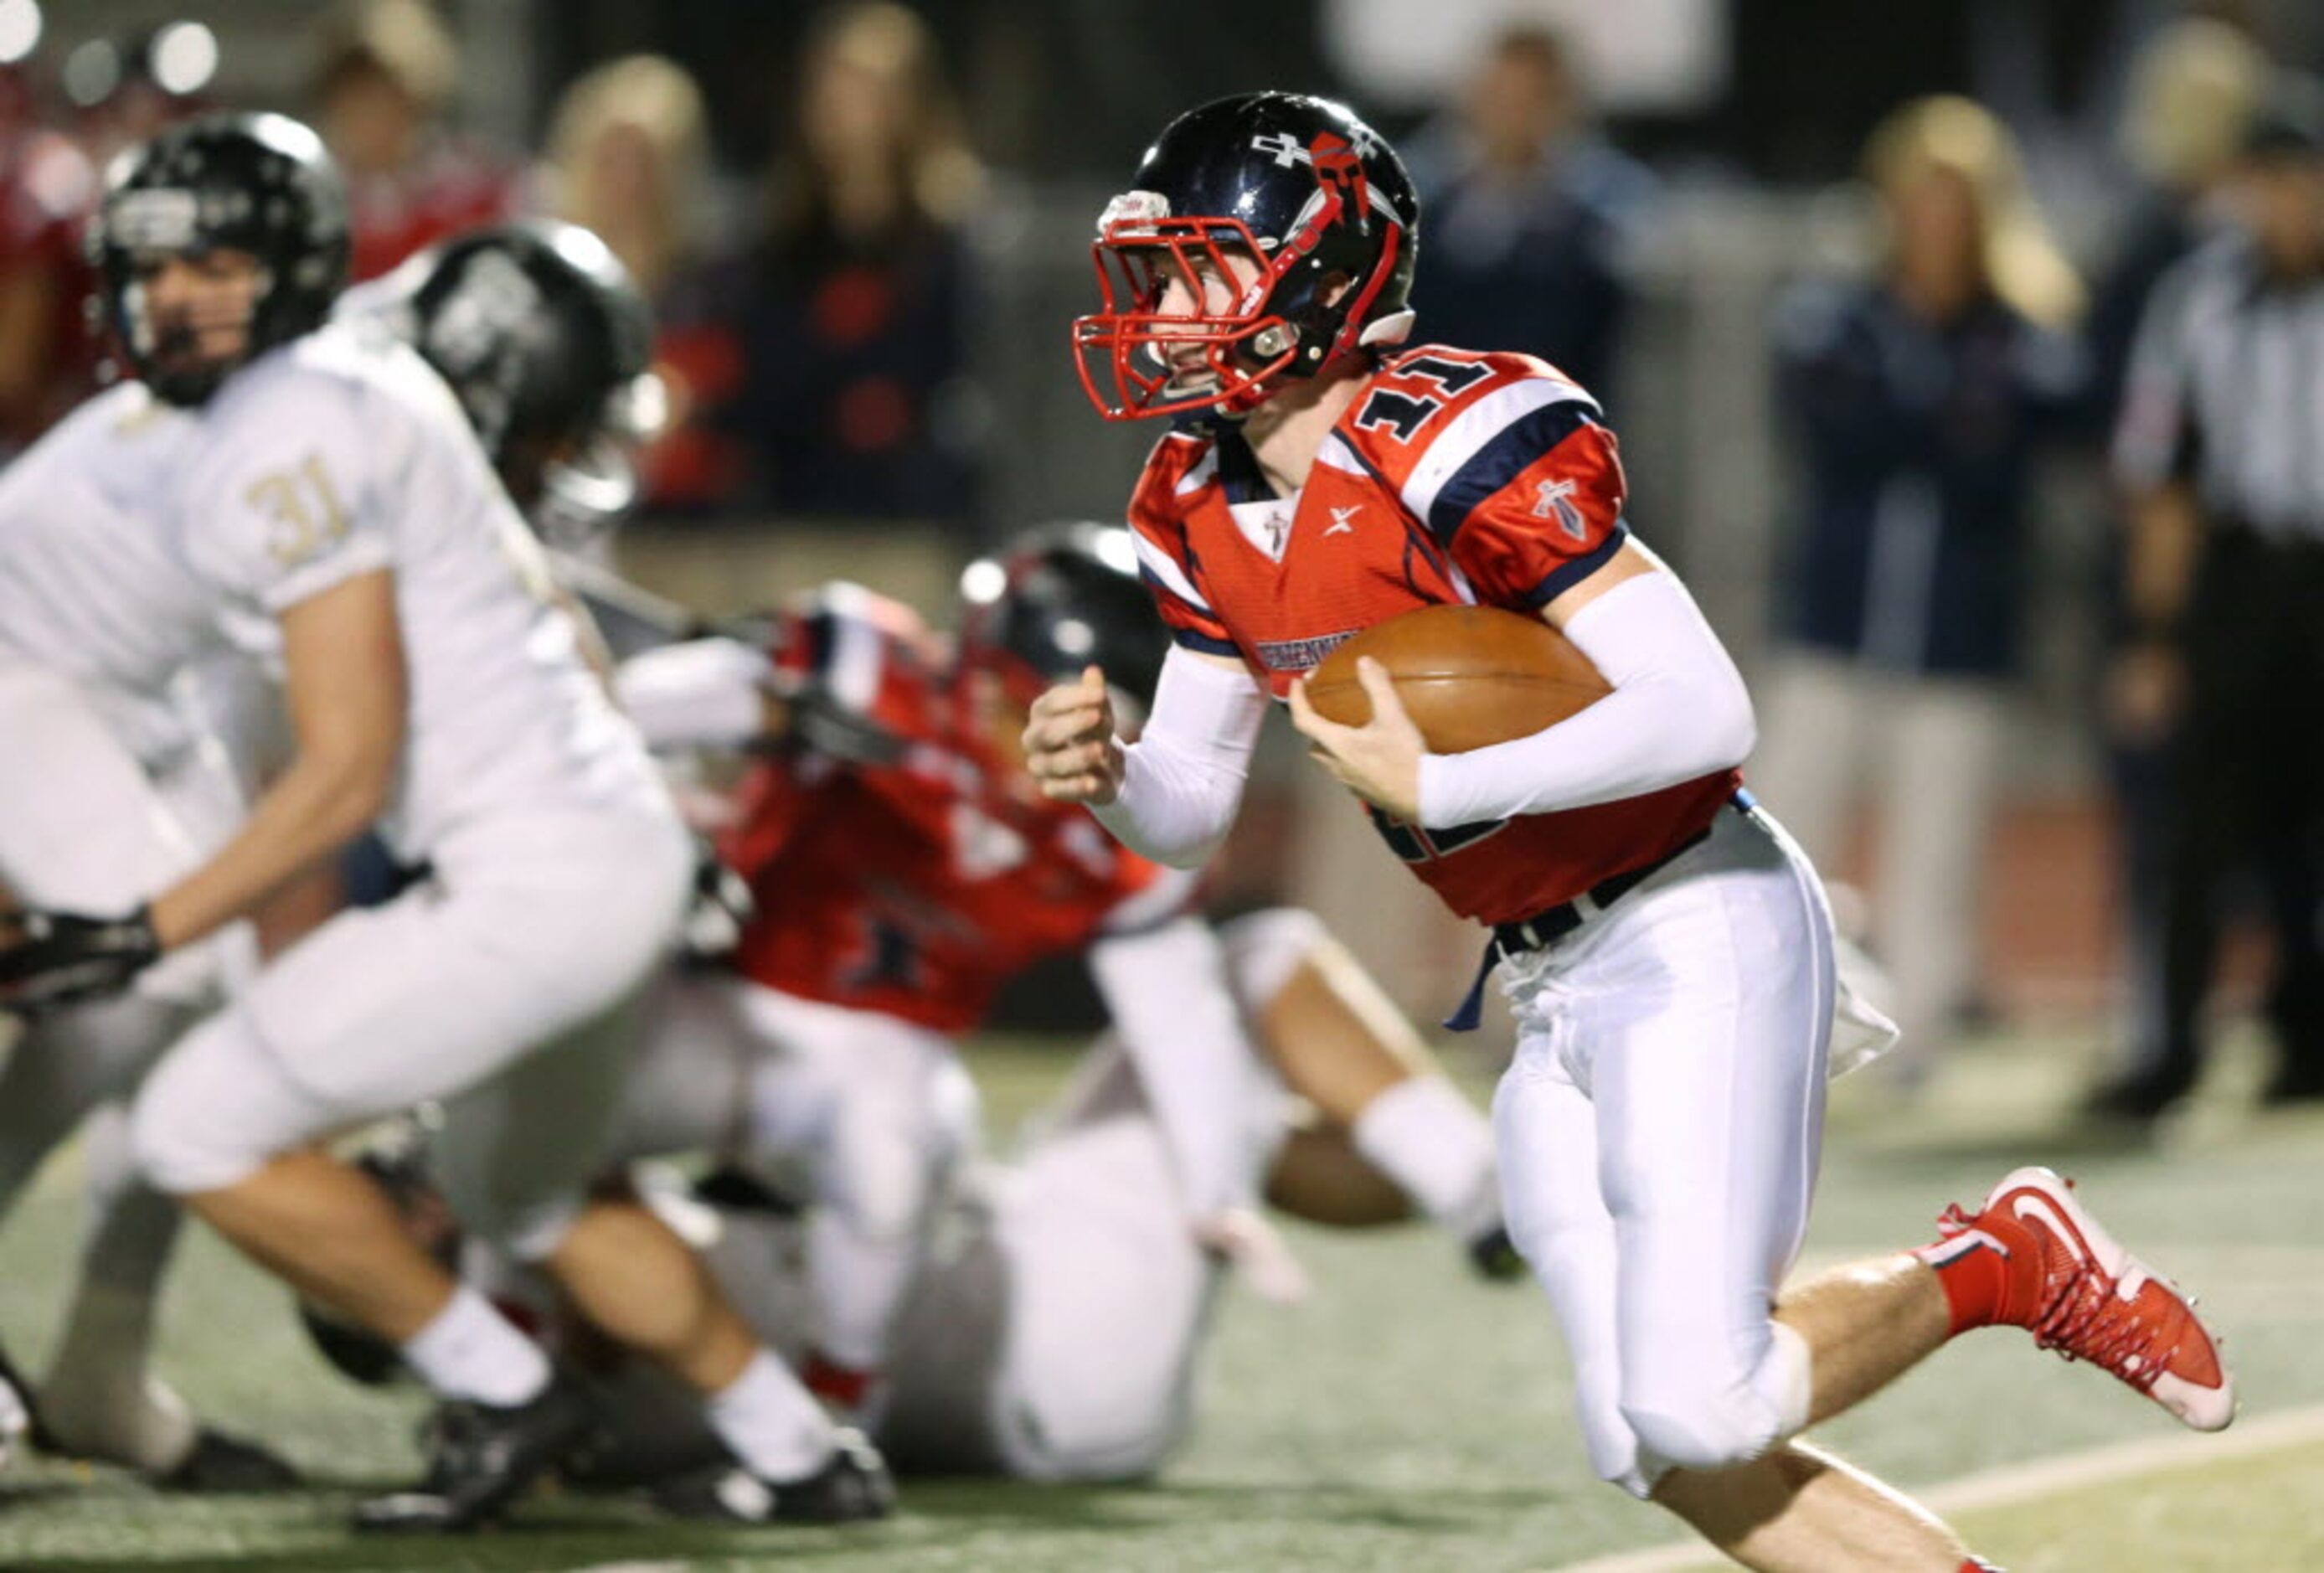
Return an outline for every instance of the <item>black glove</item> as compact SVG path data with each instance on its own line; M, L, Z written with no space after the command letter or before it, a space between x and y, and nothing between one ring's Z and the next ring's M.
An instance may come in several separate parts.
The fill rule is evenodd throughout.
M99 918L61 911L25 911L0 916L0 1009L32 1016L58 1006L118 993L161 955L147 908L142 907L123 918Z

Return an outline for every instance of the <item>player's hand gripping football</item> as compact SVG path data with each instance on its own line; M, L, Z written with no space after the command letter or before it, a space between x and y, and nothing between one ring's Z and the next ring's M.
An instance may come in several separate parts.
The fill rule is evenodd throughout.
M1324 718L1307 700L1305 678L1293 682L1288 702L1294 725L1311 743L1310 752L1334 778L1360 796L1401 821L1418 823L1419 763L1428 746L1403 706L1386 667L1368 655L1358 662L1358 677L1371 705L1371 718L1362 726L1345 726Z
M1103 805L1114 802L1123 781L1124 754L1115 733L1115 721L1102 670L1093 665L1084 669L1077 683L1055 686L1035 699L1022 739L1028 769L1046 796L1055 800Z
M0 914L0 1009L32 1015L52 1008L122 991L160 955L160 947L145 908L121 918L98 918L60 911L24 911Z

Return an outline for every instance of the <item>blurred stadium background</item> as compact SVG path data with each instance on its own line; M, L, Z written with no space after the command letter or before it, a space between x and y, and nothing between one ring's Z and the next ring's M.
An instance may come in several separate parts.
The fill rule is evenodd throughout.
M1052 517L1114 517L1151 434L1097 421L1067 367L1065 322L1093 299L1086 243L1095 214L1170 114L1214 95L1274 86L1345 96L1424 164L1425 190L1455 194L1425 219L1418 310L1510 301L1508 344L1563 342L1623 432L1639 533L1676 565L1755 680L1782 661L1805 462L1788 429L1779 364L1785 305L1803 287L1873 270L1884 242L1866 143L1898 106L1935 93L1974 99L2014 140L2024 190L2097 308L2055 323L2095 380L2036 451L2015 579L2024 646L1988 674L2004 718L1996 810L1962 854L1980 868L1966 983L1931 1021L1943 1052L1841 1096L1816 1252L1914 1237L1947 1186L1980 1187L1997 1154L2074 1153L2122 1223L2205 1288L2236 1341L2254 1418L2282 1411L2289 1439L2234 1467L2135 1460L1966 1517L2015 1568L2324 1568L2324 1123L2254 1106L2271 1050L2256 1032L2235 1035L2194 1103L2159 1125L2084 1123L2081 1098L2131 1052L2140 998L2102 699L2123 522L2104 462L2112 391L2159 208L2209 221L2209 185L2256 88L2243 69L2324 68L2324 9L2310 0L1642 0L1614 5L1486 0L1268 0L1238 7L1130 6L1089 0L933 0L831 7L787 0L0 0L0 440L19 446L78 395L90 373L71 237L106 155L166 118L207 105L271 106L317 118L355 180L359 271L374 274L449 229L503 211L549 210L600 227L658 300L675 424L649 458L650 502L612 549L639 582L711 614L739 610L842 574L944 614L958 567L1000 534ZM775 1554L864 1568L1552 1568L1658 1537L1659 1528L1586 1479L1538 1304L1458 1284L1421 1240L1379 1251L1305 1239L1328 1292L1296 1334L1253 1306L1231 1309L1222 1399L1162 1494L972 1488L918 1495L898 1526L840 1544L799 1536ZM347 1546L302 1506L179 1505L52 1470L0 1496L0 1565L23 1568L751 1566L744 1544L706 1534L622 1540L581 1508L515 1542L391 1555ZM1438 1015L1466 980L1471 943L1406 895L1285 736L1218 881L1223 905L1287 897L1321 911L1417 1015ZM363 1478L399 1468L401 1418L322 1386L283 1318L242 1319L275 1293L207 1243L184 1263L171 1313L172 1362L220 1415ZM2102 1384L1997 1358L1951 1365L1839 1439L1914 1485L2119 1439L2126 1402ZM0 1315L17 1346L41 1347L72 1223L63 1169L1 1236ZM1033 1033L1082 1025L1087 1001L1064 973L1019 992L1012 1032L981 1056L1004 1114L1054 1071ZM1880 911L1877 806L1843 830L1838 872ZM2255 933L2229 948L2223 1008L2247 1013L2267 969ZM1496 137L1537 149L1501 186L1469 180ZM1578 330L1557 301L1600 301Z

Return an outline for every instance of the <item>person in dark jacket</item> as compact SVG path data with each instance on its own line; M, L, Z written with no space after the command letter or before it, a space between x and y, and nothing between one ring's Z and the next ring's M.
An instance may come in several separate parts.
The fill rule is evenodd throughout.
M1971 101L1941 96L1904 106L1875 133L1866 160L1887 228L1884 261L1872 278L1800 287L1782 306L1775 332L1780 406L1789 419L1803 479L1780 600L1784 620L1752 780L1821 867L1837 865L1860 786L1874 787L1882 812L1872 946L1893 972L1906 1080L1926 1068L1953 1014L1976 987L1978 871L2004 754L2008 690L2021 666L2020 634L2035 462L2044 443L2065 426L2080 376L2080 353L2062 333L2080 310L2080 290L2018 183L2015 151L2002 125Z

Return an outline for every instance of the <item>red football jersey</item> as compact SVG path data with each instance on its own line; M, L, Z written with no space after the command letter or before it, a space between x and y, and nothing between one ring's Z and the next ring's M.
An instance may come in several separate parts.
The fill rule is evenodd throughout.
M1076 806L1049 802L999 756L943 652L908 610L853 587L839 587L781 627L776 660L787 671L813 675L836 698L905 740L902 756L891 764L845 763L812 755L771 761L757 768L742 791L742 820L721 850L752 885L760 911L742 937L732 965L753 980L798 997L887 1013L950 1034L974 1028L1003 982L1038 960L1179 915L1193 899L1193 878L1130 853Z
M1144 575L1178 643L1199 652L1238 656L1283 699L1292 683L1356 632L1420 606L1458 602L1497 606L1530 615L1611 559L1626 539L1623 478L1615 440L1594 401L1579 386L1532 356L1425 346L1396 353L1364 384L1324 443L1300 494L1277 498L1260 477L1251 450L1236 431L1174 431L1156 447L1131 500L1130 518ZM1705 827L1739 785L1739 773L1728 770L1637 797L1571 810L1430 831L1371 812L1388 846L1458 913L1489 922L1517 921L1665 855Z

